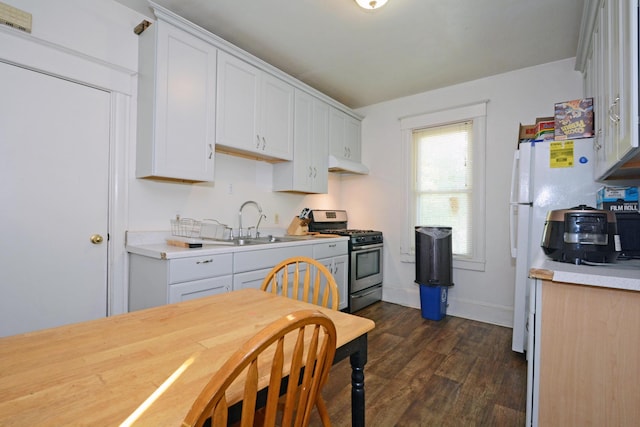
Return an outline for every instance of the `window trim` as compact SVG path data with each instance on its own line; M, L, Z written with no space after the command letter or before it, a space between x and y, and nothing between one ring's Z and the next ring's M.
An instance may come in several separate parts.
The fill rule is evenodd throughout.
M415 262L415 228L412 224L412 214L415 202L413 196L413 182L412 136L413 130L467 120L473 120L474 126L474 137L473 154L474 168L473 177L474 181L473 202L474 217L472 244L472 257L453 256L453 268L481 271L485 270L485 241L486 217L485 203L486 195L486 105L488 101L481 102L428 113L400 118L403 170L405 171L403 195L404 199L405 213L402 223L401 240L401 261L406 262Z

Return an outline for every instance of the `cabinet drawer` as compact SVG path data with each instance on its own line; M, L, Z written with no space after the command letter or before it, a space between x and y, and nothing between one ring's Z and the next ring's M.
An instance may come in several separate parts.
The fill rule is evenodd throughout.
M271 268L287 258L298 256L312 257L312 245L299 245L299 246L276 248L252 251L240 252L235 253L234 262L234 272L241 272L257 270L267 268Z
M347 254L348 252L348 242L343 240L339 241L326 242L319 244L313 244L313 257L316 259L332 257Z
M169 273L169 284L177 283L194 280L226 275L230 275L232 272L233 261L232 254L225 254L186 258L170 260Z

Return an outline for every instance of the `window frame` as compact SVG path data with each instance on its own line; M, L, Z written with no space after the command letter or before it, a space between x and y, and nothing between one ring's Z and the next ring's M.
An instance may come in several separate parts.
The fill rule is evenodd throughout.
M401 256L403 262L415 262L415 226L424 224L413 224L415 213L414 180L413 131L431 127L469 120L473 120L473 177L474 187L472 199L473 218L472 231L472 253L470 257L464 257L453 254L453 268L481 271L485 271L485 246L486 212L485 208L486 176L485 166L486 160L486 100L478 103L412 116L400 118L402 141L403 170L405 171L403 192L404 198L405 214L402 224Z

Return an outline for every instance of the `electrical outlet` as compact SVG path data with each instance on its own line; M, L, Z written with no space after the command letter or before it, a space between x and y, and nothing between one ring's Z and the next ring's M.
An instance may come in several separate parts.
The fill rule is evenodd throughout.
M279 224L279 215L280 214L276 213L274 215L274 224Z

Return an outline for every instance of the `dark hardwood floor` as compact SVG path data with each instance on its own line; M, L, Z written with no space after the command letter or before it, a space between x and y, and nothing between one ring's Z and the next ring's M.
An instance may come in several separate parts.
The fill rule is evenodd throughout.
M377 326L368 336L368 362L365 367L366 426L523 426L525 422L526 362L524 355L511 351L511 329L450 316L438 321L423 319L420 310L380 301L355 314L375 320ZM337 427L351 425L351 371L348 359L334 366L322 393L326 401L333 425ZM319 419L315 413L311 426L321 426Z

